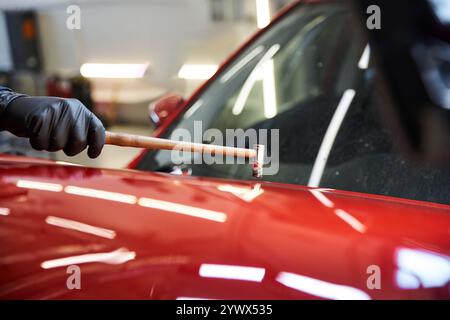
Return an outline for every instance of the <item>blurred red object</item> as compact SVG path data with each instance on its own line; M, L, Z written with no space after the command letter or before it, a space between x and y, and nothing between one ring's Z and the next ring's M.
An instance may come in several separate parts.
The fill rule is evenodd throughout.
M73 97L72 89L70 81L66 80L63 79L58 76L52 76L50 77L49 77L46 83L46 87L47 95L52 96L62 97L65 98L69 98Z

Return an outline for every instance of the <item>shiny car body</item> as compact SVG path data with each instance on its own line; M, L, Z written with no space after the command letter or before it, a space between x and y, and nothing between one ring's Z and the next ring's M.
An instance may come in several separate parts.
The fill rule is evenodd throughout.
M79 299L116 298L161 299L201 298L214 299L292 299L315 298L340 299L433 299L448 298L448 256L450 252L448 206L333 190L326 190L269 183L238 182L121 170L104 170L54 164L13 157L1 157L0 220L1 241L0 264L0 297L27 299ZM71 265L79 265L81 272L81 290L67 288ZM381 272L380 280L370 278L377 272Z

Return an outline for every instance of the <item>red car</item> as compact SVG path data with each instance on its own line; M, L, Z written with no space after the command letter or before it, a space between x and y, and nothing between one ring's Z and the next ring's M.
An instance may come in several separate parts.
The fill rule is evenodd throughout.
M394 126L389 125L379 107L390 106L395 111L402 101L390 87L390 70L382 69L383 57L376 60L355 12L346 2L310 1L294 3L235 53L203 87L184 103L170 96L173 111L158 128L156 135L169 138L179 128L193 130L194 121L201 121L204 128L279 129L279 141L267 141L268 150L278 149L278 170L259 181L252 180L249 165L172 165L169 151L146 151L125 170L101 170L21 157L0 155L0 299L430 299L450 299L450 171L434 162L413 161L402 150L416 150L400 143Z

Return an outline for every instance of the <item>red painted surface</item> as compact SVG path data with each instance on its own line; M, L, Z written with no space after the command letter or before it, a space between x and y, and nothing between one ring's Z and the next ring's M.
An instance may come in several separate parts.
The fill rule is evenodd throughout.
M450 206L334 190L312 189L300 186L175 176L126 170L102 170L60 165L45 160L0 156L0 299L21 298L48 299L91 299L100 298L175 299L181 297L221 299L297 299L320 298L420 299L450 299ZM81 268L81 290L68 290L67 285L67 265L76 264ZM380 289L368 289L367 282L374 270L380 271ZM229 58L217 74L257 37L258 33ZM184 106L188 107L215 78L214 77L200 88ZM160 134L183 112L182 108L155 133ZM138 158L129 167L135 167Z
M305 187L268 183L263 183L258 187L255 182L241 182L119 170L102 170L53 164L31 163L28 158L0 157L0 287L0 298L76 299L109 298L170 299L181 297L228 299L254 298L259 299L340 298L449 298L450 206L329 190L316 190L315 194ZM67 266L73 263L81 267L81 290L67 290ZM381 272L381 290L367 289L367 267L377 265ZM409 275L421 283L421 288L400 288L398 271L414 284ZM232 269L228 266L251 267L258 269ZM60 258L70 258L57 267ZM220 265L225 265L225 274L220 273ZM61 226L60 221L69 222L68 226ZM78 259L92 259L85 264ZM88 196L82 195L88 187ZM106 195L100 191L115 192Z

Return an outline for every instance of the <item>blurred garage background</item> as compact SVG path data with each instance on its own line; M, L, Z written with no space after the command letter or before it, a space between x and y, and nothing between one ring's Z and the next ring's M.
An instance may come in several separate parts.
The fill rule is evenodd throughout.
M171 92L177 93L187 97L197 87L214 73L220 63L254 32L268 24L273 15L292 0L82 0L76 2L60 0L0 0L0 84L29 95L52 95L78 98L101 118L108 130L150 135L153 129L149 120L148 107L150 103ZM92 160L84 153L73 158L66 157L63 153L51 154L31 151L27 140L16 138L3 131L0 135L0 152L18 153L99 167L122 167L140 152L136 149L107 146L99 159Z

